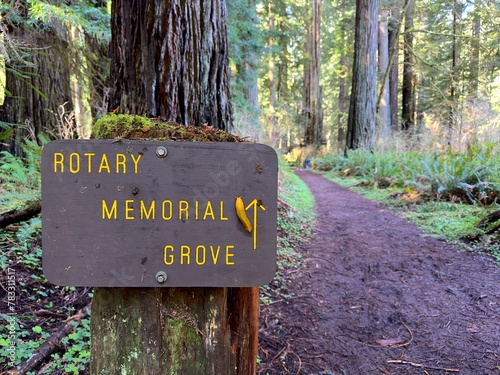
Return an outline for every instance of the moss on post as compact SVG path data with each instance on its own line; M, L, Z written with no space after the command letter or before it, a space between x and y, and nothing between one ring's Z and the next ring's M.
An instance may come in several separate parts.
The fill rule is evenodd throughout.
M94 124L92 138L97 139L139 139L162 140L187 141L198 142L242 142L245 140L218 129L204 125L198 127L192 126L186 126L170 121L163 121L160 119L153 119L135 115L119 115L111 114L100 119Z

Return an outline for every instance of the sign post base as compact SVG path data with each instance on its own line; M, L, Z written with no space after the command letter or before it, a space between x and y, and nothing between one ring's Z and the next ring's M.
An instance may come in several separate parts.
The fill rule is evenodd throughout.
M258 342L258 288L96 288L93 301L91 327L92 342L91 355L91 374L209 374L246 375L255 373Z

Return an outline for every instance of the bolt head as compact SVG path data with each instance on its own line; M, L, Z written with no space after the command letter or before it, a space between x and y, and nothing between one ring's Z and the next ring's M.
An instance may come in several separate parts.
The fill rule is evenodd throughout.
M156 155L161 158L162 158L166 157L168 152L167 148L163 146L158 146L156 150Z
M162 283L166 282L168 277L166 273L163 271L158 271L155 277L158 283Z

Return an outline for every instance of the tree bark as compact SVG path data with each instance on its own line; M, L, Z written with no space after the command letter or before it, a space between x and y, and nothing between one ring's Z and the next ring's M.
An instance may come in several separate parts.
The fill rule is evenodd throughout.
M0 109L0 121L12 124L21 124L26 126L16 126L13 140L9 151L16 155L21 155L21 150L17 145L28 137L32 138L42 132L57 132L58 124L58 112L59 106L69 102L68 109L72 107L71 102L72 96L70 88L70 76L68 54L63 52L68 49L68 44L61 37L55 28L36 35L21 28L12 31L20 40L28 39L35 45L39 46L38 51L30 51L28 66L17 66L14 61L7 63L6 88L13 95L6 97L4 102ZM22 70L22 77L19 75Z
M256 366L258 321L258 288L96 288L94 294L91 321L92 350L91 357L91 374L214 374L255 374Z
M482 229L486 229L488 226L488 225L500 220L500 210L496 211L495 211L489 214L480 221L476 226L476 228Z
M407 0L405 7L405 22L404 45L404 60L403 71L402 94L402 129L407 131L413 128L415 124L415 72L413 50L413 12L415 0Z
M377 90L377 64L376 60L377 40L378 0L357 0L356 5L356 15L355 46L353 68L353 77L349 111L346 145L346 150L351 149L364 148L370 150L374 149L375 133Z
M273 0L268 0L268 9L269 25L268 23L270 37L269 38L269 56L268 69L269 91L269 110L268 133L268 141L271 146L275 146L277 139L277 128L276 105L276 92L275 71L274 54L273 50L274 42L273 35L275 28L275 22L273 4Z
M398 100L399 82L399 41L401 16L398 20L393 17L390 18L388 24L388 34L390 50L391 62L390 60L389 84L391 116L391 130L395 131L399 130L398 112L399 112ZM399 10L393 10L393 14L399 14Z
M337 139L338 143L337 150L340 152L346 149L346 123L349 107L349 97L347 91L348 82L347 73L349 69L348 66L347 50L346 45L348 45L348 32L345 27L341 27L339 40L341 41L340 49L342 53L340 60L340 65L342 70L339 76L339 85L338 104L339 112L337 117L338 127Z
M474 4L473 17L473 26L471 44L470 58L469 89L469 97L472 99L476 99L478 95L479 81L479 77L480 47L481 25L481 15L480 11L481 3L479 0L475 0Z
M341 74L339 78L339 88L338 101L339 113L337 118L338 124L338 131L337 136L338 148L337 146L338 151L345 150L346 143L345 126L346 114L348 110L348 97L346 94L347 78L346 80L345 74ZM344 52L341 58L341 66L347 71L347 58ZM341 39L344 41L344 38Z
M461 71L460 61L461 47L461 41L460 37L461 33L461 22L463 5L461 0L453 0L452 14L453 22L453 41L452 45L451 68L450 98L449 123L449 130L448 143L451 145L452 132L456 127L458 120L458 108L459 96L460 96L458 88Z
M322 139L322 128L323 118L320 79L320 42L321 8L321 0L312 0L312 16L306 43L308 57L308 61L305 67L304 81L306 94L304 108L304 113L308 120L305 137L305 143L317 146L321 145Z
M99 101L103 93L98 93L90 84L90 75L87 42L95 38L82 34L76 25L66 25L55 17L45 22L32 20L29 14L30 6L28 1L18 1L15 6L22 19L8 24L9 45L5 52L10 56L6 62L7 71L5 88L10 93L0 107L0 121L14 125L15 131L9 150L16 155L20 155L22 150L17 145L26 138L35 138L40 133L50 134L57 138L64 136L85 138L90 135L92 117L88 101L89 96ZM108 66L102 62L106 52L102 49L92 51L93 59L99 61L100 66ZM96 76L94 69L91 75ZM0 151L4 148L0 143ZM8 27L4 25L4 30Z
M378 68L380 75L382 78L379 85L380 94L379 107L378 105L379 131L381 136L385 138L390 135L391 127L391 114L389 80L385 78L389 76L389 47L388 24L389 11L385 10L381 15L381 18L379 22L378 64Z
M141 114L151 117L160 117L186 125L196 125L206 124L224 130L231 130L232 112L229 93L229 81L225 79L229 73L229 61L227 47L226 12L225 1L201 0L186 2L180 0L154 1L143 0L133 1L118 0L113 2L111 26L113 35L110 48L112 61L110 86L113 90L110 101L109 110L119 109L120 113Z

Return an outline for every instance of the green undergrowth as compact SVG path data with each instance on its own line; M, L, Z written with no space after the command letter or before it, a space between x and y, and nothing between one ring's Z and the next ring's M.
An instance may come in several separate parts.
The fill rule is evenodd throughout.
M384 189L390 187L403 189L434 201L447 201L488 206L500 200L500 146L494 143L486 143L481 145L472 146L465 152L455 152L449 151L440 153L436 152L411 151L403 152L372 152L360 149L348 151L346 155L340 154L331 154L316 158L312 161L315 169L327 172L327 175L360 179L366 185Z
M64 319L75 314L81 307L89 302L90 296L87 289L82 288L54 286L45 279L42 269L41 228L40 218L36 217L19 226L15 232L0 229L0 267L3 277L7 280L6 287L0 291L0 297L5 303L5 308L0 315L2 323L0 327L0 357L7 359L0 367L0 372L11 368L29 359L39 346L64 323ZM59 347L44 361L43 370L29 371L28 375L40 373L58 373L81 374L89 360L90 337L89 330L89 319L86 318L67 336L62 339Z
M277 271L272 283L261 288L261 301L265 304L269 304L278 299L285 299L291 294L288 286L294 280L289 276L302 266L302 255L299 249L309 240L314 224L314 198L303 181L297 176L284 163L280 163L279 176L278 224Z
M429 233L460 245L469 250L484 253L492 257L495 261L500 262L500 230L495 228L500 222L482 229L478 224L489 214L500 209L500 176L500 156L496 146L487 145L463 154L446 153L442 155L419 153L390 153L380 154L361 151L352 152L346 156L329 156L319 159L316 165L327 178L341 185L352 189L367 198L381 203L397 212Z
M5 287L0 289L0 298L4 303L4 309L0 309L0 358L5 360L0 362L0 372L9 370L28 360L44 342L64 324L65 319L75 314L81 308L90 302L91 294L86 288L64 287L53 286L44 276L42 266L41 229L41 217L37 216L31 219L0 230L0 276L5 281ZM0 213L13 209L24 209L29 203L40 199L42 146L50 141L41 133L36 140L25 139L18 144L22 157L16 156L6 151L0 152ZM52 354L46 357L41 366L26 374L31 375L39 373L50 374L82 374L89 361L90 336L89 329L89 318L84 318L70 334L63 338Z
M22 208L28 201L40 200L41 173L41 159L42 145L48 143L48 138L40 133L38 142L33 140L25 139L20 145L24 157L17 157L7 151L0 152L0 205L2 208L1 213L8 210Z

